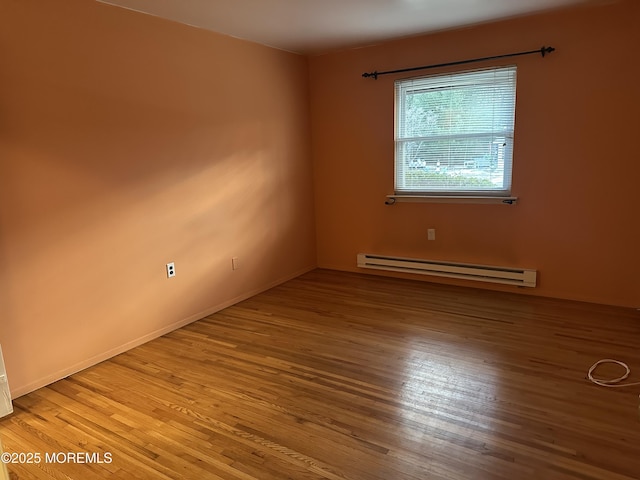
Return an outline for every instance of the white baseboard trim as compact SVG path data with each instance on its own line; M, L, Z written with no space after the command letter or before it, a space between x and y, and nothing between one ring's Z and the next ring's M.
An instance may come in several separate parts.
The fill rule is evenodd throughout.
M83 361L27 384L11 390L11 394L14 399L24 395L62 379L81 371L164 335L245 300L315 269L316 265L303 268L303 269L269 283L263 286L211 307L201 312L194 314L114 348L108 350Z

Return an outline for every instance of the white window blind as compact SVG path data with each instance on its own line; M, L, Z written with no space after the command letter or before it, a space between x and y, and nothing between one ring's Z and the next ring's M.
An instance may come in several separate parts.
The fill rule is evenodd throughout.
M397 195L455 195L510 196L511 183L516 91L516 66L503 67L400 80L395 83L396 120L395 127L395 191Z

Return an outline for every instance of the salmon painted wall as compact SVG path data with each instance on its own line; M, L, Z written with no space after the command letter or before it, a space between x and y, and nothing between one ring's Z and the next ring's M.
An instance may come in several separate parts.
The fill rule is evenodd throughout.
M0 13L0 337L13 394L20 395L210 313L316 266L312 169L310 151L307 59L299 56L87 0L1 0ZM164 264L174 261L177 277L167 280ZM231 257L239 257L241 268L232 272Z
M313 152L315 173L318 261L321 267L356 271L356 255L360 252L532 268L539 271L539 286L524 293L640 308L640 218L638 132L640 125L640 2L629 0L554 12L318 56L310 59ZM496 205L408 204L384 205L385 195L393 193L393 151L394 79L401 76L385 76L375 80L361 78L362 72L389 70L536 49L546 44L558 49L543 60L538 55L474 65L518 64L518 74L513 193L521 199L516 206ZM427 228L436 228L436 241L427 241ZM494 288L484 283L468 283L476 287ZM439 281L431 277L419 277L424 280Z

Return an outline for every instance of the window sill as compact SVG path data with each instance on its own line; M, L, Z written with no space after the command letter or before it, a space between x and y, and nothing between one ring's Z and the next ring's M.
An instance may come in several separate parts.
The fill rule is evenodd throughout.
M437 196L419 195L387 195L387 199L385 203L388 205L392 205L396 203L402 203L406 202L415 203L448 203L471 204L503 204L512 205L516 203L519 198L510 196L506 197L502 196L449 196L441 195Z

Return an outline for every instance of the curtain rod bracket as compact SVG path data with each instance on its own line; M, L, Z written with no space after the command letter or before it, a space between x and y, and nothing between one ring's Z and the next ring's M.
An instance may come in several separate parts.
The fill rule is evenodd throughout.
M543 46L540 51L542 57L544 58L546 54L551 53L555 51L555 48L553 47L547 47Z

